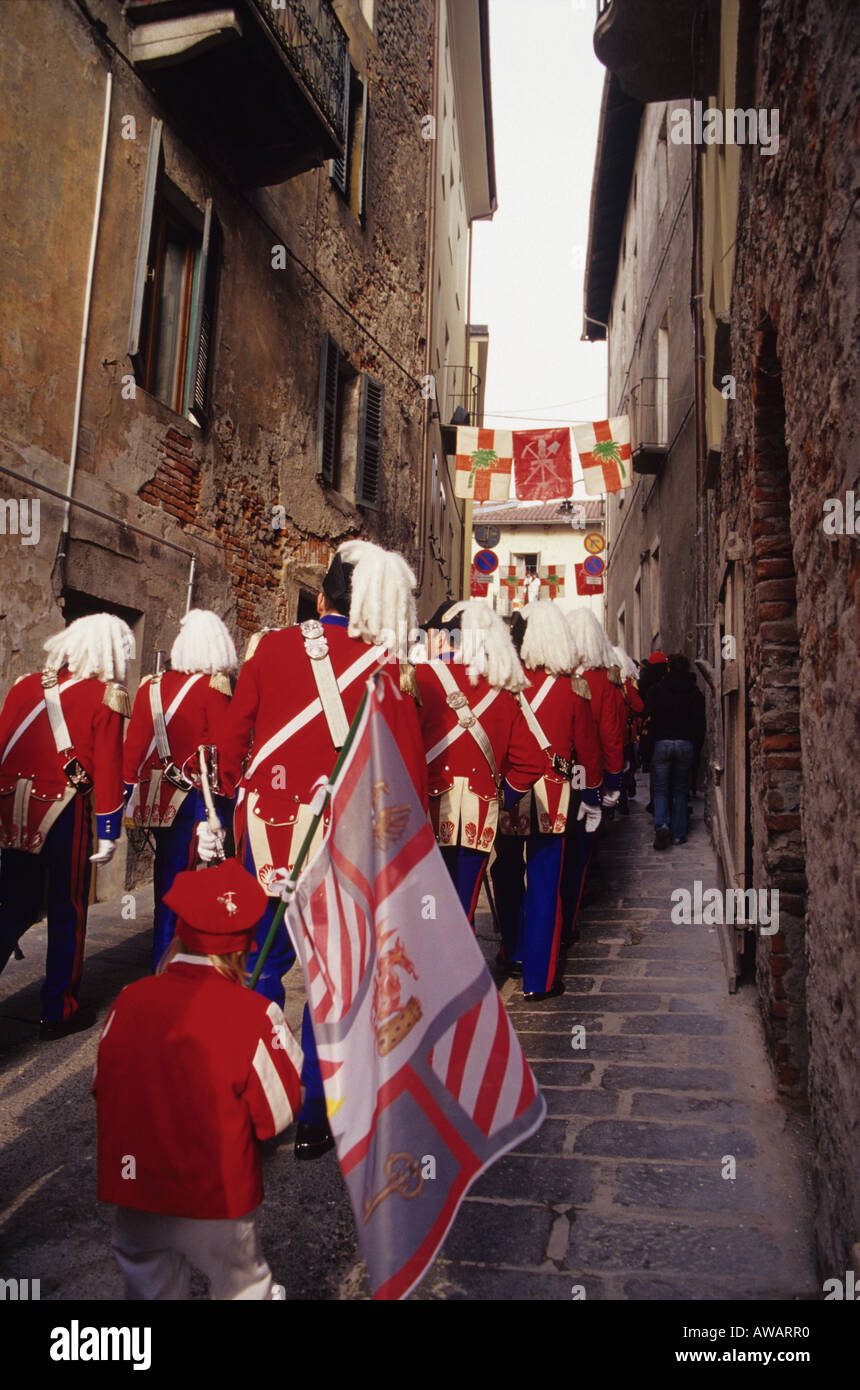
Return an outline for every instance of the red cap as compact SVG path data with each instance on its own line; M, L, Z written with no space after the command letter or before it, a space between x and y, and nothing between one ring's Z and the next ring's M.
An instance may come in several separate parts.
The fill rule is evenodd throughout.
M204 954L224 955L249 948L256 926L266 909L268 901L267 896L255 878L234 858L229 858L216 865L202 870L180 872L162 901L178 915L177 934L185 945Z
M653 651L648 658L650 664L668 663L668 658L666 654L661 651Z

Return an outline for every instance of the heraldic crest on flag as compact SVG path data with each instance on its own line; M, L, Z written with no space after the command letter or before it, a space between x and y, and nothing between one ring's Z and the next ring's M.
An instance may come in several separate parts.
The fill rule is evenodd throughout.
M629 416L621 416L593 423L574 426L574 436L582 467L587 493L594 495L617 491L632 485L632 473Z
M545 1104L440 855L431 827L397 747L399 694L373 676L352 746L334 785L328 834L300 880L288 912L289 927L302 963L331 1124L375 1299L403 1298L423 1276L442 1243L468 1187L489 1164L533 1133L545 1118Z

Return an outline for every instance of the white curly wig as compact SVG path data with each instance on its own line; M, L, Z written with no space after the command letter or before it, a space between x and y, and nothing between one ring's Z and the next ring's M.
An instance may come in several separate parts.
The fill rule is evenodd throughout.
M171 649L170 662L173 670L184 673L227 674L234 672L238 665L237 653L231 636L224 622L211 610L192 609L181 620L180 631Z
M613 653L621 674L623 678L638 681L639 673L637 666L633 660L626 651L623 646L619 645L613 647Z
M491 686L497 689L505 689L515 693L525 689L528 683L507 626L485 599L457 602L443 614L442 622L461 614L461 646L454 659L466 665L470 683L475 687L480 676L485 676Z
M556 601L542 600L527 605L520 610L526 627L520 651L522 663L528 669L542 668L554 676L569 674L574 671L578 663L576 650L568 624L562 611L558 609Z
M607 669L616 663L614 652L602 627L590 609L581 606L573 609L567 614L567 620L577 654L577 665L583 669Z
M416 584L415 574L402 556L395 551L387 551L372 543L358 539L345 542L337 551L344 565L352 565L348 634L373 644L384 644L398 661L407 661L409 637L418 627L416 605L413 590Z
M125 684L129 662L135 658L135 638L129 626L117 616L105 612L79 618L44 643L48 667L58 670L66 666L72 674L82 679L94 677L104 681Z

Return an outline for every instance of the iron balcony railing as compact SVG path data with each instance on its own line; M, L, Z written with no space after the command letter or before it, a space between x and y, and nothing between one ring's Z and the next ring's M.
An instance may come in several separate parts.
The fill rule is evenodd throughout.
M469 365L448 365L444 367L442 373L442 389L443 397L439 414L447 421L458 406L464 407L469 413L470 423L474 425L481 423L477 420L480 397L480 378Z
M346 134L346 72L349 59L348 38L328 0L249 0L269 26L287 55L289 62L314 99L340 144L344 145Z
M635 383L631 393L631 434L634 453L638 449L665 448L669 442L669 414L668 379L664 377L646 377Z

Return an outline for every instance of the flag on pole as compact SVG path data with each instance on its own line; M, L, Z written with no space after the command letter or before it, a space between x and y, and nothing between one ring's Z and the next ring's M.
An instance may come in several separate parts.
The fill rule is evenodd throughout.
M327 837L302 876L288 911L290 930L302 964L332 1129L374 1295L378 1299L404 1298L420 1280L435 1257L470 1185L492 1162L537 1130L547 1109L460 903L396 742L398 695L374 676L352 746L334 785Z
M555 599L564 596L565 580L565 565L546 565L538 567L538 575L540 582L540 599Z
M513 457L512 431L457 426L456 463L454 490L456 496L478 501L495 500L507 500L509 496Z
M621 416L598 422L574 426L574 436L582 467L587 492L591 495L617 491L632 485L632 476L629 416Z
M573 490L571 444L569 427L538 431L514 431L513 436L513 453L517 497L522 500L551 500L569 497Z

